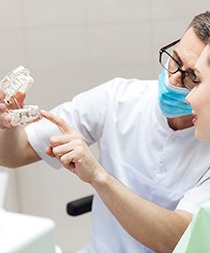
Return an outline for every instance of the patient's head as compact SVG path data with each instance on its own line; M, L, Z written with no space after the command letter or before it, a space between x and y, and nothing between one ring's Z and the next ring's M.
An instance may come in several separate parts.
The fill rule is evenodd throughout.
M196 86L189 94L186 99L188 103L192 106L193 110L192 113L194 117L193 122L196 127L195 134L198 139L205 140L210 140L210 38L207 45L200 56L195 66L195 74L197 77L196 81L197 85Z

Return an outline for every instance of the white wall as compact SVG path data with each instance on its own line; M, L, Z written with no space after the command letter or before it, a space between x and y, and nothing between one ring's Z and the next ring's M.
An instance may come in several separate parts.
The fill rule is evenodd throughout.
M76 94L106 81L116 76L127 77L135 77L143 79L156 79L161 69L158 62L158 51L161 46L179 38L194 15L209 9L209 0L197 1L145 0L11 0L0 0L0 75L1 79L10 69L23 65L31 70L31 74L35 80L34 86L28 93L27 104L38 104L40 108L49 109L59 103L70 99ZM55 171L43 162L39 163L10 172L10 186L7 201L7 209L16 211L49 217L55 220L57 225L56 236L57 243L66 251L73 251L77 249L87 241L89 236L90 214L77 218L68 217L65 212L65 206L68 201L92 192L91 188L78 180L75 176L64 170Z

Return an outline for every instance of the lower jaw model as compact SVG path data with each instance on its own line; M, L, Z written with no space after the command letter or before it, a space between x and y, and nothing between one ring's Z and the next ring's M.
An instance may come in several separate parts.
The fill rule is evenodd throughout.
M26 92L32 85L34 81L32 77L30 75L30 71L22 66L20 66L14 70L10 71L7 75L0 83L0 88L5 92L6 96L4 100L5 103L8 107L8 112L11 118L11 123L13 126L29 124L29 123L37 121L42 118L39 109L40 108L36 105L27 105L22 108L19 105L14 97L17 92ZM9 109L11 104L16 105L17 109Z
M14 126L20 125L24 125L28 124L32 122L39 121L37 120L41 119L41 113L40 115L39 107L36 105L27 105L20 109L9 110L8 112L11 118L11 124Z

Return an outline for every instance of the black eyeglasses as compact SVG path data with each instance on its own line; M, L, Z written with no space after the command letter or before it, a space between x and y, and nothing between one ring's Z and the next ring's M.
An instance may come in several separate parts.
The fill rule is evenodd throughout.
M184 71L181 66L178 60L168 52L166 50L173 47L174 46L180 41L180 39L173 42L166 46L162 47L159 51L159 61L163 68L167 70L170 74L174 74L178 72L179 70L181 73L181 79L182 83L187 89L192 90L196 85L196 76L194 72L189 70L188 71ZM173 50L172 53L173 55Z

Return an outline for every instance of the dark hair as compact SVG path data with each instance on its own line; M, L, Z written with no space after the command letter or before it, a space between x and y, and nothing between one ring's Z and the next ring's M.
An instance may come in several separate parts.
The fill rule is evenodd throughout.
M191 26L194 30L194 31L198 37L199 38L206 44L208 43L208 40L210 36L210 11L206 11L205 13L202 13L194 17L190 24L189 25L187 30L191 28Z

